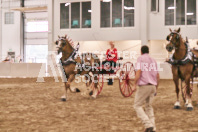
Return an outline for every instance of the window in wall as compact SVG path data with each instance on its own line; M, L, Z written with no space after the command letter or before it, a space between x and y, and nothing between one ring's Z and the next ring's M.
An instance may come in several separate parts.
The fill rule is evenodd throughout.
M83 29L84 28L91 28L91 11L92 13L91 6L91 2L82 2L82 25L81 23Z
M60 22L60 26L61 30L63 28L69 28L69 4L67 3L61 3L60 6L60 19L61 17Z
M112 0L112 27L122 27L122 0Z
M176 0L176 25L185 25L185 0Z
M100 4L101 14L101 27L130 27L134 26L134 0L101 0L101 6Z
M14 13L12 12L5 12L5 24L14 24Z
M151 0L151 12L159 12L159 0Z
M165 0L165 25L174 25L174 11L176 7L174 5L174 0Z
M62 29L66 29L73 28L71 29L80 28L91 28L91 11L92 13L91 6L91 2L75 2L71 3L61 3L60 6L60 28Z
M101 13L101 27L110 27L110 2L105 2L101 1L101 9L100 7Z
M165 0L165 25L186 25L184 24L191 25L196 25L196 0Z
M71 28L80 28L80 3L79 2L77 3L71 3Z
M124 27L129 27L134 26L134 8L135 10L134 5L134 1L132 0L124 0Z
M186 12L187 18L187 25L196 25L196 0L187 0L187 14Z

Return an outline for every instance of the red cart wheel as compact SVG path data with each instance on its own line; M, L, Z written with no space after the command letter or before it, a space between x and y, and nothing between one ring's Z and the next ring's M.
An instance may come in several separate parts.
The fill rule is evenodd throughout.
M98 76L98 81L97 79L98 84L97 82L97 87L98 93L97 94L98 96L101 92L103 88L104 82L104 78L102 74ZM94 89L94 82L92 82L91 87L91 89Z
M133 65L133 63L129 62L128 62L124 64L120 72L119 86L121 94L125 97L130 97L133 93L133 91L132 90L135 77L135 69Z

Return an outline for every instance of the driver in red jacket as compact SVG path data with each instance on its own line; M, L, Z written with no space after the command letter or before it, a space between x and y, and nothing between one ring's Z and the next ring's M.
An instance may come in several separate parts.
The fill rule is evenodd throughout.
M110 49L107 50L106 55L106 60L102 62L104 63L101 64L106 65L110 65L111 67L115 67L116 66L117 58L118 60L117 53L117 49L115 47L113 42L111 41L109 42L110 46ZM112 73L115 71L111 70L109 71Z

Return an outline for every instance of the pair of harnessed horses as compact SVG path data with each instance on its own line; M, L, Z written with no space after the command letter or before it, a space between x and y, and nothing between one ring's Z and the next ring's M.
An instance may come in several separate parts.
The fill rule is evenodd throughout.
M188 44L188 40L183 40L180 34L180 28L177 30L172 31L170 28L170 32L171 32L167 37L167 41L169 41L169 43L166 47L167 51L172 52L174 48L174 50L175 50L172 57L169 59L168 64L169 62L172 66L173 82L174 80L176 90L177 100L174 106L175 109L179 109L181 107L179 99L179 90L180 92L179 85L179 80L181 80L181 88L184 101L187 108L187 111L189 111L193 110L192 99L192 95L193 79L196 77L198 77L198 50L192 49L191 50ZM182 83L185 83L185 85L183 88ZM192 81L192 85L191 86L190 81Z
M177 30L172 31L170 28L170 33L167 37L167 41L169 41L169 43L166 47L167 51L171 52L174 48L175 50L173 57L169 61L172 65L173 80L175 84L177 99L176 103L174 104L174 108L178 109L181 107L179 99L179 79L181 79L181 81L185 83L185 86L183 91L181 92L186 95L185 96L184 100L187 107L188 112L189 111L193 110L192 99L191 101L192 93L192 89L190 83L191 79L192 80L192 82L194 77L198 77L198 50L193 49L189 51L189 46L182 38L180 34L180 28ZM84 75L88 75L84 77L87 81L86 84L87 87L89 87L92 81L94 81L94 87L92 93L92 97L95 98L97 97L98 81L97 83L98 77L94 76L93 80L89 80L88 79L89 73L91 72L93 74L98 75L101 73L95 68L93 68L95 64L99 65L100 61L100 60L97 55L91 54L93 53L88 53L83 55L84 57L80 56L74 57L75 56L75 52L76 50L72 47L71 42L66 36L63 37L58 37L60 38L56 41L56 45L58 45L58 53L62 52L61 62L63 67L63 70L67 79L65 83L65 95L61 97L63 101L66 101L68 90L72 92L80 92L77 88L72 90L71 87L70 87L77 74ZM79 64L86 63L92 68L88 70L76 70L76 66L77 62Z

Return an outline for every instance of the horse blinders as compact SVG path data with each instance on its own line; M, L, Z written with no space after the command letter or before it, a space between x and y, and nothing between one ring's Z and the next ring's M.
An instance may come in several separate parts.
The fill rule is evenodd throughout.
M167 36L166 40L169 41L170 41L170 35L171 37L175 34L177 34L176 39L177 40L179 40L179 36L180 37L178 33L171 33L171 34Z

